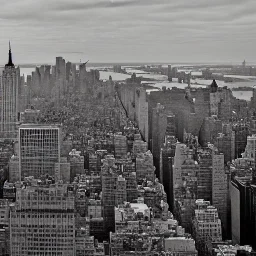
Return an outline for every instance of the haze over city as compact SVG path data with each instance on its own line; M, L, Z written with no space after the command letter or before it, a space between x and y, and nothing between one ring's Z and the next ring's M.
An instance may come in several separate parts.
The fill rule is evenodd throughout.
M169 0L88 0L84 1L78 0L69 1L63 0L54 1L46 0L27 0L21 1L16 0L12 1L1 1L0 17L1 21L0 55L1 65L6 61L6 55L9 39L15 49L14 60L16 64L33 63L53 63L53 56L62 56L74 62L85 61L89 58L91 62L180 62L203 63L201 62L238 63L245 59L250 63L255 63L256 54L253 50L256 42L256 38L253 32L256 28L255 18L256 2L252 0L214 0L181 0L177 1Z

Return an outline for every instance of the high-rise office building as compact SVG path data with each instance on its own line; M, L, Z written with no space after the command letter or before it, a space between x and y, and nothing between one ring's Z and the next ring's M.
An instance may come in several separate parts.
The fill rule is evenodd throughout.
M137 181L140 185L142 183L145 178L146 180L154 182L155 180L155 168L153 162L153 156L151 152L149 151L145 152L147 153L141 153L137 155L136 160L136 173Z
M121 135L117 134L114 137L115 152L115 156L116 158L120 158L126 156L127 152L127 140L126 136Z
M214 242L218 242L222 241L222 239L221 220L219 218L217 209L215 207L211 206L209 201L205 201L202 199L197 199L196 202L195 216L192 222L193 230L193 235L195 239L197 247L198 250L200 255L206 255L205 252L205 246L208 240L209 241Z
M172 69L171 65L168 65L167 74L169 83L170 82L172 81Z
M9 173L8 171L9 175L9 182L14 182L19 181L20 177L19 172L19 159L17 155L13 155L10 159L9 164L8 162Z
M66 91L66 64L65 60L61 57L56 57L56 61L55 80L54 93L55 91L54 96L57 101L57 104L59 108L60 100L63 99L63 98Z
M0 79L0 109L1 107L0 116L0 133L2 137L12 139L16 138L17 130L17 123L19 119L19 94L20 76L20 72L19 68L20 67L16 68L12 61L12 55L11 48L9 42L9 60L4 69L2 75Z
M235 132L233 131L227 131L229 132L219 133L214 144L218 149L219 152L224 154L224 159L225 163L230 162L235 159Z
M64 255L69 256L75 254L75 212L74 214L75 204L74 195L73 191L68 191L68 186L60 184L49 184L49 180L45 182L40 180L26 179L26 188L23 187L17 188L17 199L14 207L11 211L10 220L10 231L11 255L15 256L30 255Z
M72 182L74 180L75 176L80 175L85 173L84 162L84 156L80 155L81 153L81 151L77 151L76 149L72 149L71 153L70 151L69 153L68 160L70 164L70 181Z
M119 175L119 170L115 163L115 159L112 155L108 155L102 160L103 164L101 173L102 185L102 194L103 210L105 229L107 233L112 230L114 230L115 215L114 214L114 207L122 203L127 200L127 196L126 183L127 185L125 178Z
M70 181L70 164L67 159L66 157L61 157L59 163L55 163L55 181L61 181L65 183L69 183Z
M60 79L65 80L66 78L66 65L65 60L61 57L56 57L56 79L62 78Z
M212 167L212 202L213 206L217 208L223 227L223 231L227 234L227 228L228 200L228 177L225 171L224 164L224 155L222 154L213 154Z
M235 177L231 182L230 188L231 204L231 228L232 242L235 244L245 245L250 244L254 245L255 248L255 231L254 227L255 219L255 211L254 213L255 206L255 202L253 190L252 190L254 186L251 186L251 177Z
M232 128L235 133L235 157L237 158L242 156L242 154L245 150L247 143L247 138L250 134L250 128L248 124L243 122L241 123L236 123Z
M60 127L56 126L45 125L31 124L25 124L20 126L19 131L19 161L20 159L19 170L21 179L27 176L33 176L38 179L41 175L48 174L54 177L55 171L54 172L55 163L60 163Z
M245 150L243 154L242 155L243 158L246 158L252 160L253 162L255 158L256 148L256 135L254 134L251 136L247 136L247 141Z
M211 201L212 193L212 154L211 149L207 148L200 150L198 150L198 154L199 170L197 176L197 198L199 199L203 199L209 201Z

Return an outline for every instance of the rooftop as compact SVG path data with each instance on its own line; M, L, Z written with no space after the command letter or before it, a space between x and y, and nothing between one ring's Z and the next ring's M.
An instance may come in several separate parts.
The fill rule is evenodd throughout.
M28 128L35 129L56 129L60 128L60 125L52 124L53 125L45 124L38 124L31 123L27 124L21 124L19 128L20 129L30 129Z

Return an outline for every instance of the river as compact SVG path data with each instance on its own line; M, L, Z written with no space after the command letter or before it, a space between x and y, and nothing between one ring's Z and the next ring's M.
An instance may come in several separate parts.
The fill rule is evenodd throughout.
M109 79L110 75L114 81L123 81L128 78L130 78L132 73L137 73L137 76L141 76L147 78L158 80L155 82L151 82L152 86L154 86L160 89L164 86L167 88L175 87L184 89L188 84L182 84L178 83L176 79L171 83L167 81L167 76L162 75L158 74L144 72L133 68L127 68L126 70L128 74L117 73L109 71L100 71L100 79L105 80ZM220 81L216 80L217 84L221 87L226 86L231 89L233 88L246 87L252 87L256 85L256 81L249 80L242 82L225 83L224 81ZM191 87L194 88L205 87L211 84L212 80L206 80L197 78L199 79L191 80ZM236 98L245 100L250 101L252 95L252 91L233 91L233 94ZM26 76L31 74L36 68L21 68L20 70L22 75Z

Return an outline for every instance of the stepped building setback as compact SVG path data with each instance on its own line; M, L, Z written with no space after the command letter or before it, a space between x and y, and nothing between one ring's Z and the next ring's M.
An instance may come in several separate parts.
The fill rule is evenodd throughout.
M0 116L0 131L1 137L9 139L15 139L17 135L17 131L19 119L19 115L20 111L19 107L20 91L19 92L20 84L20 71L19 67L16 68L12 61L12 56L11 47L9 41L9 59L3 71L2 76L0 76L0 105L1 109Z

